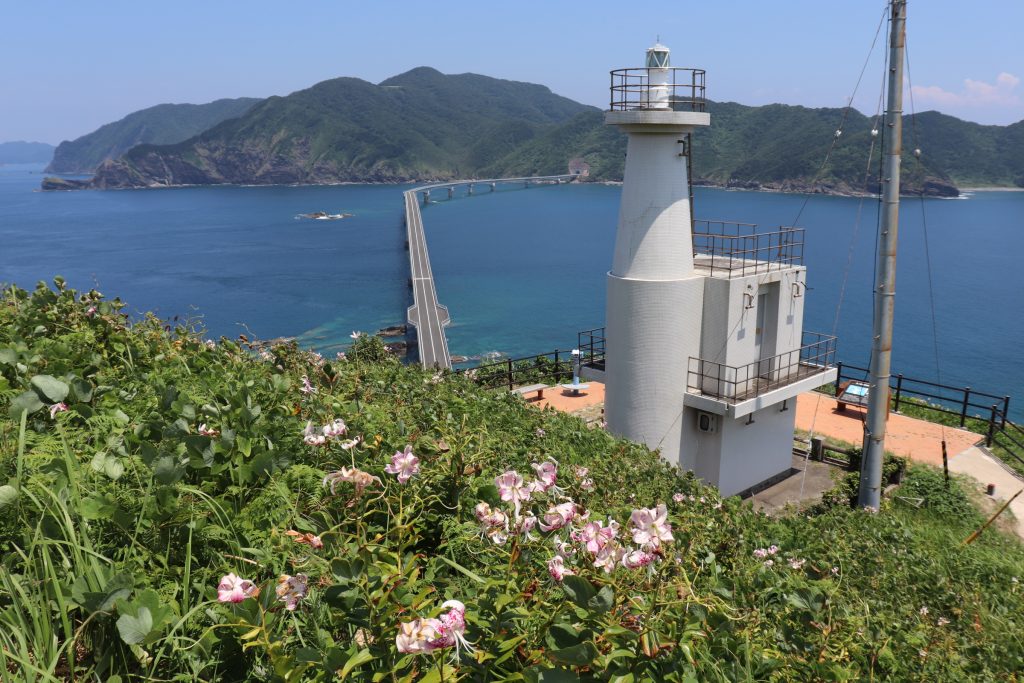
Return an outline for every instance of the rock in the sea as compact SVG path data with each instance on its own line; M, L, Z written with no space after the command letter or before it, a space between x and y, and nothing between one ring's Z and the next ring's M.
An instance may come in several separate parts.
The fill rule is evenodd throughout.
M408 346L406 342L402 341L394 342L385 344L386 349L391 353L397 356L403 356L407 354L408 350Z
M90 187L89 181L66 179L53 176L47 176L42 180L41 189L45 191L59 191L85 189Z
M406 334L407 330L407 326L403 324L401 325L395 325L386 327L381 329L377 332L377 336L384 337L398 337Z

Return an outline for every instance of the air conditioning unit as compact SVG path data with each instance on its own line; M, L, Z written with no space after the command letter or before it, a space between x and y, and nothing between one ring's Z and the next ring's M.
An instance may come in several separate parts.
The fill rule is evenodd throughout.
M697 411L697 429L699 432L712 434L717 432L718 420L718 416L714 414L703 411Z

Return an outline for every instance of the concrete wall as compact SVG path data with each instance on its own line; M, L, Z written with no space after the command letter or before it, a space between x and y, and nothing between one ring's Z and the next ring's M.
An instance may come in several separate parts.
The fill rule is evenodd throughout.
M762 359L800 348L804 297L792 297L794 282L805 280L805 270L802 266L765 274L731 278L705 277L705 307L702 314L702 325L700 358L738 368ZM757 337L758 308L761 294L766 294L765 328L759 352L756 345ZM705 372L714 371L705 365Z
M723 496L733 495L791 468L793 439L796 411L792 404L787 411L780 411L781 405L775 405L753 413L754 424L747 424L747 419L723 420L722 449L718 486Z
M606 390L605 413L609 431L662 450L662 455L670 462L679 463L681 427L688 358L697 354L700 342L700 312L702 308L704 285L701 277L672 281L649 281L625 279L609 274L607 295L608 313L606 332Z
M693 261L686 157L679 155L680 147L677 140L683 133L677 131L666 133L629 133L626 162L615 248L611 272L619 277L652 280L670 280L689 277L693 274Z
M683 460L693 462L688 467L704 482L717 486L723 496L733 495L788 470L792 462L792 440L795 421L795 410L791 404L788 411L780 411L781 404L757 411L753 414L754 422L749 425L747 418L732 419L725 416L717 416L718 431L712 434L698 432L696 426L697 409L687 408L683 426L683 437L689 451Z

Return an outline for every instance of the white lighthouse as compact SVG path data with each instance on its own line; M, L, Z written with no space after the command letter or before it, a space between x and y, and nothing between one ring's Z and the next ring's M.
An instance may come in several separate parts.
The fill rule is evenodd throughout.
M718 486L725 496L747 491L790 471L796 394L834 380L835 370L830 368L835 347L833 337L802 340L802 318L806 276L802 261L803 231L792 227L760 231L751 225L693 220L690 169L692 132L711 123L705 108L704 70L670 67L670 49L658 43L647 50L645 67L612 71L611 105L604 121L628 134L627 156L612 267L607 279L606 350L603 378L606 384L606 418L609 431L657 448L665 459Z

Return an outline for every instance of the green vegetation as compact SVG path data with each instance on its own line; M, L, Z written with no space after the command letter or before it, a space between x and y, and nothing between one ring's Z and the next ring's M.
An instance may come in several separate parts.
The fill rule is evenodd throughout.
M149 317L130 325L120 301L71 291L58 279L56 288L8 289L0 300L0 649L0 681L103 680L253 681L350 680L690 681L1013 680L1023 668L1024 552L1018 541L990 530L969 547L961 542L981 520L957 485L947 490L927 468L910 468L904 488L924 501L919 509L896 500L874 514L837 506L817 514L771 519L680 474L642 446L623 442L568 415L536 410L508 392L482 390L467 377L399 365L372 336L359 339L347 357L329 361L287 344L256 350L232 341L206 342L198 332ZM526 534L520 528L534 514L541 520Z
M355 78L336 78L284 97L272 97L252 107L247 113L175 144L158 144L159 140L124 139L122 151L141 141L119 160L99 170L94 187L126 187L169 184L383 182L556 174L565 173L571 160L581 159L588 164L591 180L622 180L626 136L603 123L603 112L556 95L543 86L495 79L473 74L445 75L424 66L375 85ZM694 135L695 181L732 187L844 193L876 191L880 138L871 138L872 119L851 110L826 167L821 167L844 115L841 109L814 109L779 104L755 107L725 102L708 102L713 126ZM910 194L955 195L956 185L1024 186L1024 122L1008 126L982 126L928 111L905 123L904 187ZM123 126L93 144L109 155L110 135L127 136ZM920 161L913 156L915 146L923 150ZM872 141L876 142L871 162L867 160Z
M64 141L51 153L52 159L46 172L80 174L93 173L100 164L108 159L116 159L137 144L171 144L185 140L223 121L240 116L261 100L254 98L219 99L206 104L161 104L132 113L120 120L103 126L72 141ZM44 161L50 161L49 155Z

